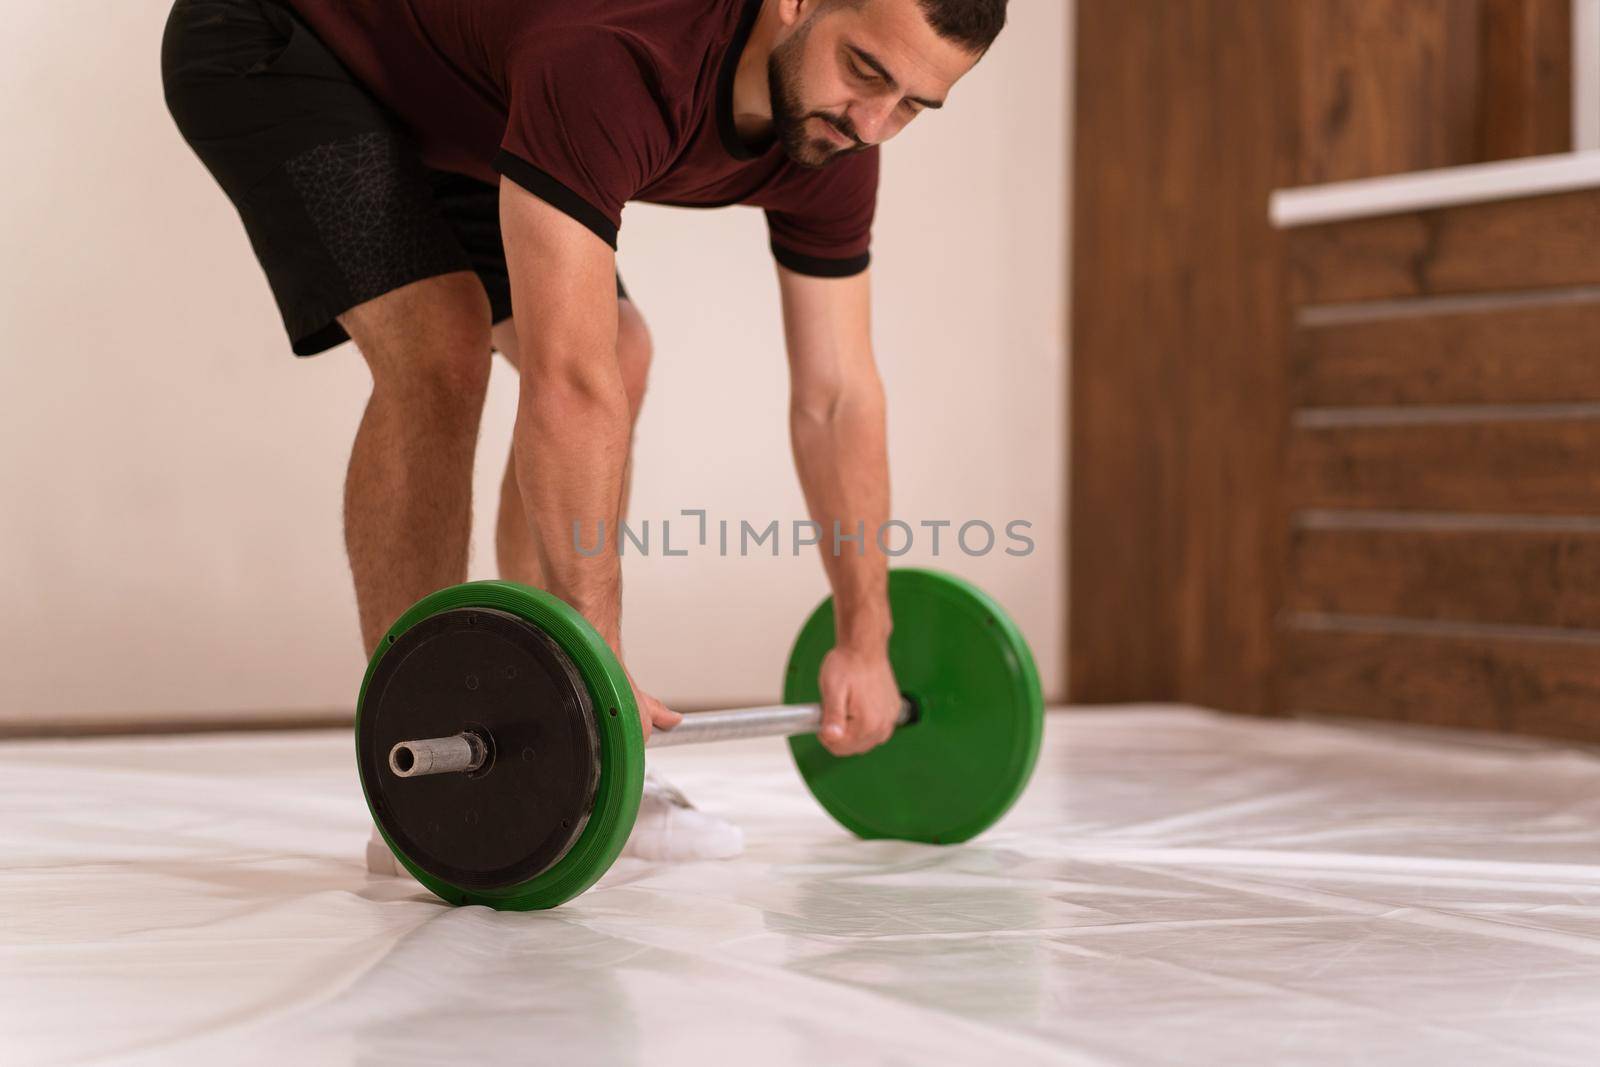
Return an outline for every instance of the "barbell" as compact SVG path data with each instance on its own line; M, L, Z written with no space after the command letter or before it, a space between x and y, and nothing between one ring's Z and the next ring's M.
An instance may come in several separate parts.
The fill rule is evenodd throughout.
M378 829L398 860L424 886L448 902L520 911L556 907L592 886L619 856L635 821L643 785L645 746L631 684L608 645L575 608L546 592L508 581L480 581L447 588L418 601L384 635L367 668L356 712L357 761L364 795ZM826 811L857 836L949 844L969 839L995 823L1022 793L1038 756L1044 711L1036 669L1025 639L998 603L965 580L930 570L897 569L889 575L890 661L903 694L897 728L887 743L859 756L835 757L814 737L822 722L817 673L834 640L832 601L824 599L803 626L786 663L784 704L693 713L672 729L652 732L650 747L764 736L786 736L802 779Z

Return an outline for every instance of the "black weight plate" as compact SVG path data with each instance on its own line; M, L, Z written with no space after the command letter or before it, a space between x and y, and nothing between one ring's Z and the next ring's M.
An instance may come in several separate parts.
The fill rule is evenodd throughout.
M482 607L439 611L406 630L384 654L368 684L358 727L358 762L373 814L396 847L429 875L470 890L498 889L524 882L553 866L579 840L592 808L601 765L592 702L573 662L540 627L506 612ZM388 753L396 742L453 735L466 730L476 731L490 741L490 760L480 771L402 778L389 770Z

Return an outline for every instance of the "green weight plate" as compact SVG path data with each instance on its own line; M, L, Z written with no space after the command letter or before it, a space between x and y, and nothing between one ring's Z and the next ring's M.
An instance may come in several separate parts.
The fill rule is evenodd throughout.
M965 841L994 824L1021 795L1037 760L1043 727L1043 702L1035 664L1025 639L999 605L976 587L956 577L928 570L902 569L889 573L889 595L893 621L889 653L899 686L918 706L918 721L897 729L890 741L862 755L839 758L828 753L814 735L796 736L789 740L800 774L823 807L841 824L862 838L889 838L943 844ZM835 643L832 599L822 602L803 627L788 661L784 700L790 704L819 701L818 673L824 657Z
M417 602L393 625L369 664L357 708L356 737L359 754L363 736L363 716L370 682L385 654L409 629L440 613L474 607L503 611L534 624L555 640L577 669L592 702L599 745L600 769L592 811L579 839L552 866L523 882L487 889L457 885L428 873L396 846L373 804L373 790L363 770L363 791L381 833L403 866L424 886L452 905L480 904L503 910L550 909L580 894L601 877L619 855L635 822L643 786L644 746L635 700L625 672L604 640L574 608L547 592L510 582L480 581L443 589Z

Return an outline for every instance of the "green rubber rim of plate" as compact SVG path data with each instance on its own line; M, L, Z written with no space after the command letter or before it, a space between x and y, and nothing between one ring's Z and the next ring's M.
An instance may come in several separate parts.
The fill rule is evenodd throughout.
M862 755L840 758L828 753L814 735L789 738L800 774L823 807L842 825L863 839L887 838L942 844L965 841L996 823L1022 794L1037 761L1043 728L1043 702L1035 663L1025 639L1001 607L988 595L962 579L935 571L902 568L889 573L889 596L894 625L888 649L899 687L918 704L918 722L899 728L889 742ZM836 637L831 598L813 612L795 642L787 665L784 698L789 704L819 701L818 672Z
M407 630L435 613L460 608L482 607L509 612L539 627L552 636L571 658L588 688L596 713L596 726L600 744L601 767L593 811L580 839L553 867L524 882L492 890L475 890L458 886L427 873L398 849L379 823L379 831L402 865L424 886L445 901L457 905L479 904L502 910L539 910L557 906L584 892L608 870L621 851L634 824L642 791L644 767L643 737L631 685L611 649L581 614L562 600L542 590L506 581L478 581L443 589L420 600L393 625L372 658L362 684L355 723L358 749L367 687L382 657ZM363 779L363 792L371 812L370 794Z

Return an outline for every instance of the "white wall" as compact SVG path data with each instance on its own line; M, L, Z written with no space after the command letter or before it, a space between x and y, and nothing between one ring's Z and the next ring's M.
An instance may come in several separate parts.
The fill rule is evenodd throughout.
M368 380L350 347L304 362L289 356L271 300L232 209L174 130L162 104L157 61L164 0L61 1L17 7L0 51L0 110L11 147L0 253L0 544L0 719L349 708L363 668L340 529L341 481ZM1029 558L912 552L904 562L936 564L977 579L1013 611L1035 646L1048 691L1061 689L1064 603L1066 100L1069 7L1050 0L1016 0L1009 31L940 115L927 115L888 149L875 250L878 353L890 394L895 513L906 519L1030 519L1038 548ZM747 209L691 212L636 205L626 211L622 271L654 331L658 354L637 448L633 515L657 519L702 506L713 518L794 519L804 514L787 449L784 368L775 286L759 214ZM825 590L816 556L738 559L701 553L627 561L625 640L635 675L664 698L689 706L772 698L797 623ZM497 366L480 448L474 578L492 574L491 519L515 405L514 382Z
M1576 0L1572 9L1573 25L1573 150L1583 152L1600 150L1600 0Z

